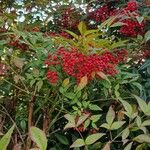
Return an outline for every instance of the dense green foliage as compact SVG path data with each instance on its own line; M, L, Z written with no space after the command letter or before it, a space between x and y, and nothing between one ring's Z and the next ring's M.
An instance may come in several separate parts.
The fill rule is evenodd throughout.
M70 149L77 150L132 150L150 149L150 47L150 5L149 1L143 0L135 1L119 0L76 0L72 1L64 0L60 1L54 0L40 0L34 1L22 0L5 1L1 0L0 5L0 104L0 150L28 150L34 148L42 150L66 150Z

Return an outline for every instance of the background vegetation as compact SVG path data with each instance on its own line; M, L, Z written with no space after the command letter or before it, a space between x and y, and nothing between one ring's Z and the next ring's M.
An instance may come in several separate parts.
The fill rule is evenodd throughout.
M59 1L55 0L34 0L30 1L26 0L1 0L0 3L0 137L0 150L27 150L31 149L48 150L66 150L70 149L77 150L118 150L148 150L150 147L150 62L150 2L147 0L130 1L126 0L66 0Z

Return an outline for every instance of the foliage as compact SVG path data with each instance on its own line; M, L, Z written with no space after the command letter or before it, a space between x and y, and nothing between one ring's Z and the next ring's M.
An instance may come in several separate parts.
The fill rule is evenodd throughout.
M150 145L150 89L150 33L149 2L140 0L134 1L123 0L97 1L82 0L74 1L59 1L55 0L33 1L23 0L18 2L17 0L11 1L2 1L0 6L1 10L0 15L0 135L3 135L0 141L0 149L17 149L64 150L72 149L75 150L83 149L88 150L115 150L119 149L130 150L149 149Z

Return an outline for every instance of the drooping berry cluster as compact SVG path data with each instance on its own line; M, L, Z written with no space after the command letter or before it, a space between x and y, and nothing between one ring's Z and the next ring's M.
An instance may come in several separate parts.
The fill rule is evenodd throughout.
M120 28L120 31L119 32L124 35L126 36L135 37L139 34L142 35L144 32L145 23L144 21L140 22L137 21L136 17L140 16L139 15L138 11L139 7L139 3L135 1L131 1L129 2L128 2L126 7L121 11L121 15L125 17L127 19L123 19L123 21L121 21L125 24Z
M116 9L108 9L110 8L106 5L105 5L101 7L100 7L94 11L90 12L89 15L90 19L95 20L97 22L102 22L109 18L109 17L114 15L118 12L117 11Z
M61 12L60 10L61 13L60 13L58 18L55 18L54 22L59 26L64 28L65 29L76 29L77 26L79 22L78 16L79 18L79 15L80 17L79 12L77 12L75 8L71 7L66 7L68 8L63 8Z
M141 23L141 24L137 21L130 19L126 19L123 21L124 25L120 28L120 33L126 36L136 37L138 34L142 35L143 33L144 27L145 27L144 23Z
M149 59L150 57L150 48L142 51L143 52L141 58L142 59Z
M24 43L20 43L19 40L13 40L15 41L10 41L8 44L8 46L17 48L18 49L25 51L29 49L28 45Z
M143 22L138 22L137 17L141 16L140 15L139 12L140 4L136 1L131 1L127 2L126 6L121 9L117 9L113 7L108 6L106 1L106 4L93 11L89 12L89 16L90 18L98 23L100 22L104 22L106 20L111 16L117 16L116 20L113 22L119 21L123 23L119 31L121 34L125 36L136 37L138 34L143 35L144 31L145 24L145 20L141 21Z
M63 31L59 32L61 33L51 32L46 32L45 31L44 36L49 37L47 36L54 37L63 37L69 39L70 37L70 36L67 32Z
M83 54L74 49L73 49L70 51L63 49L65 48L60 48L57 52L53 57L49 55L47 60L45 62L48 66L56 68L55 67L58 65L60 65L64 73L72 77L73 77L79 82L82 77L87 76L90 81L93 77L93 73L102 72L103 72L108 75L115 75L117 72L116 67L119 62L123 60L127 56L127 52L125 51L126 52L115 51L114 54L110 52L106 52L101 55L94 54L88 55Z

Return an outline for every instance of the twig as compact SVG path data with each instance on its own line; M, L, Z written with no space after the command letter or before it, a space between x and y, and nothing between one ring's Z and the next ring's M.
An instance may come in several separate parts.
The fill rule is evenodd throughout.
M3 108L4 111L0 110L0 112L6 114L10 119L14 125L15 124L15 126L18 133L22 142L25 147L25 144L20 131L15 122L12 118L8 112L5 107L0 104L0 105ZM6 111L4 112L4 111Z

